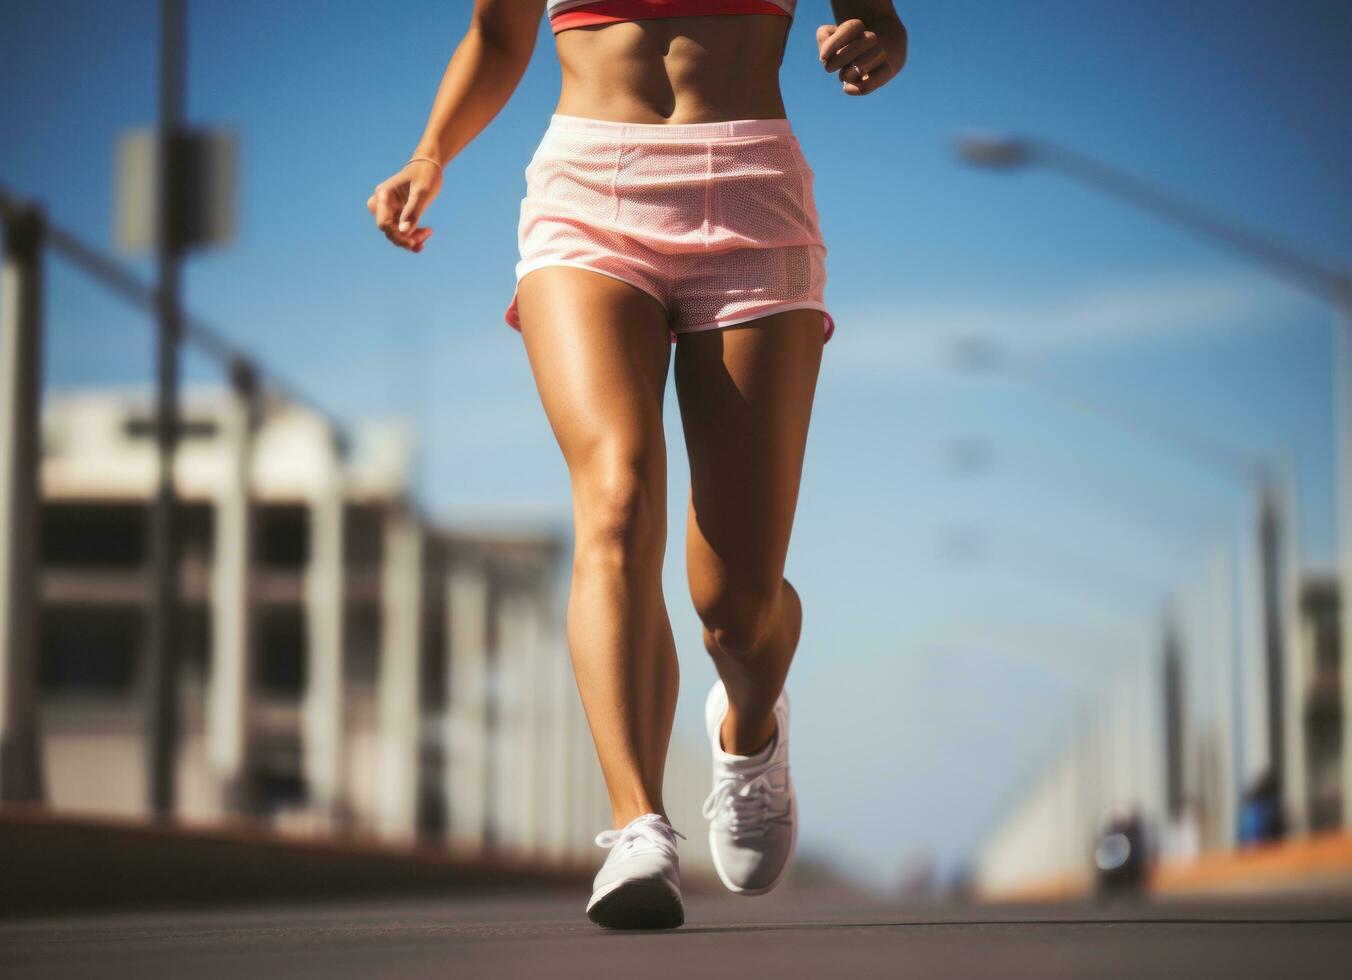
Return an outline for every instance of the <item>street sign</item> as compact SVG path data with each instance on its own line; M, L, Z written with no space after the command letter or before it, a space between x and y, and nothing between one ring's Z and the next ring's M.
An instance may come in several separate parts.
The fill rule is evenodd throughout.
M181 252L226 243L233 238L235 217L235 142L232 134L205 130L183 130L167 142L175 164L169 168L161 167L162 143L155 129L127 133L118 143L116 171L116 236L118 249L129 253L157 249L160 224L158 188L161 180L173 176L171 200L173 245Z

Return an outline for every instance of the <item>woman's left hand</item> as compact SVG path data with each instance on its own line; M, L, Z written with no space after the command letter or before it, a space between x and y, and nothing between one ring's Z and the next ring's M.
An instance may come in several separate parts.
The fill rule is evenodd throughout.
M857 96L868 94L896 76L905 64L907 56L907 33L900 20L894 17L885 17L876 21L876 27L870 27L858 18L846 20L838 25L825 24L818 27L816 37L819 49L819 58L826 71L838 73L845 94Z

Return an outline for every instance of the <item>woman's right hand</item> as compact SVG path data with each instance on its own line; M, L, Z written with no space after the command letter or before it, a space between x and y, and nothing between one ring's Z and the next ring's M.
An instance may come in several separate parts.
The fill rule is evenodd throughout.
M432 228L418 226L422 215L439 192L442 182L442 170L428 160L414 160L405 165L400 171L378 185L367 202L367 209L374 215L377 226L392 244L416 253L421 252L432 233Z

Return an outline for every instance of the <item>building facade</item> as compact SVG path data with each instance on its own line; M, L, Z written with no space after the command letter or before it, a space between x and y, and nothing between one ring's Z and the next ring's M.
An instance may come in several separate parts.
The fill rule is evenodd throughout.
M335 833L399 843L439 841L464 854L496 853L554 862L591 860L591 837L609 822L609 809L566 653L561 581L566 542L557 534L526 529L472 530L438 526L421 515L408 494L409 444L391 431L368 430L347 447L318 414L290 404L252 404L230 393L194 392L187 398L175 476L183 543L178 557L180 693L175 816L190 823L242 821L300 833ZM53 400L44 415L41 478L40 740L47 804L58 813L147 816L147 617L151 596L146 523L157 472L151 406L132 396L93 393Z

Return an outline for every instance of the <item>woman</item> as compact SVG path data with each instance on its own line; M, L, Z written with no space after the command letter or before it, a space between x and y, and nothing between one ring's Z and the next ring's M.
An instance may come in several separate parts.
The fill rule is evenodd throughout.
M764 894L782 878L796 841L796 807L788 766L788 702L782 690L802 625L800 599L783 575L818 369L834 325L823 302L824 254L812 192L812 173L786 120L777 78L797 0L476 0L469 30L449 63L414 158L376 189L367 206L392 244L422 253L432 233L421 218L442 187L443 169L490 121L510 97L531 59L542 12L549 15L563 75L559 103L529 167L520 217L517 288L504 318L520 332L545 411L568 466L573 497L575 543L567 627L572 662L610 797L614 825L596 840L611 851L596 877L588 915L607 927L673 927L683 923L675 832L665 817L661 784L677 695L678 665L660 581L667 511L662 400L674 342L675 381L691 470L686 549L691 594L719 680L705 703L715 785L704 807L715 865L724 884L738 895ZM866 95L894 77L906 61L907 35L889 0L832 0L836 23L817 28L819 65L838 76L844 95Z

